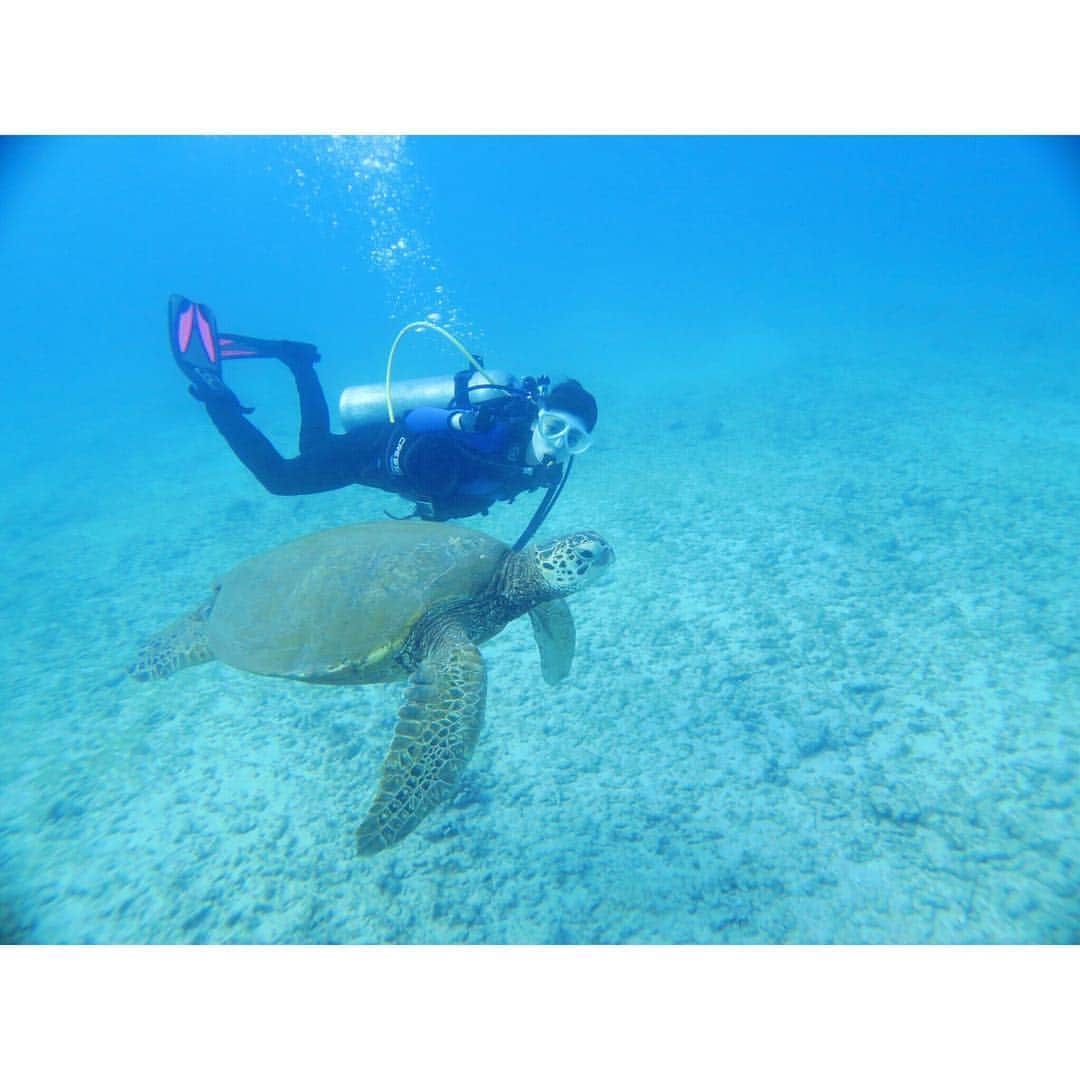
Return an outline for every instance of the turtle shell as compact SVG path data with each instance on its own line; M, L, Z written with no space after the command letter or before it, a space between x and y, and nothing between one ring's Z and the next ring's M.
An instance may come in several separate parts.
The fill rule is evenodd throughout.
M446 523L388 521L350 525L306 536L243 562L215 583L217 592L206 629L215 658L245 671L314 681L360 683L395 681L405 673L393 662L417 619L437 603L473 597L484 590L508 549L503 543L482 533Z

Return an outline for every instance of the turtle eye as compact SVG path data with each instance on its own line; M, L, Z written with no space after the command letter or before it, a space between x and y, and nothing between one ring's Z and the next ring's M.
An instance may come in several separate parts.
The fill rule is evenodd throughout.
M595 554L592 550L587 548L583 548L579 553L580 557L589 560L593 559Z

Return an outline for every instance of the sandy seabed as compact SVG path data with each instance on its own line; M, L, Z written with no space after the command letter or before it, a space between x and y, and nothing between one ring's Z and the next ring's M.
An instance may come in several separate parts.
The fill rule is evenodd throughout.
M210 579L242 558L308 532L405 508L390 496L357 490L287 500L266 495L232 458L194 404L169 416L152 443L100 418L92 456L73 435L50 460L26 450L9 488L2 553L3 742L0 751L0 939L34 943L1027 943L1080 941L1080 654L1080 395L1075 377L903 373L821 363L716 380L698 397L669 384L604 387L598 445L583 458L545 532L590 525L611 539L619 559L608 583L572 599L580 643L572 677L556 690L544 685L526 619L483 648L490 666L487 725L459 792L402 845L366 861L353 855L353 834L377 782L400 687L310 687L207 664L153 685L129 681L123 668L144 638L203 598ZM468 523L512 541L533 509L529 497ZM294 433L284 421L270 432L283 447Z

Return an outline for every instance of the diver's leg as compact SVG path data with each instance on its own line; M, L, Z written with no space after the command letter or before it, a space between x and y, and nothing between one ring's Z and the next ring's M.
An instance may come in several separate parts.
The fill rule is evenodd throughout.
M309 360L285 358L283 361L292 373L296 384L300 409L299 451L303 454L308 453L330 437L330 425L328 405L313 363Z
M234 403L226 400L211 399L205 401L207 413L214 425L238 458L267 490L273 493L283 493L282 476L286 462L266 436L257 429Z
M238 458L269 493L283 495L310 494L338 489L354 483L380 485L371 475L374 463L378 464L379 433L373 431L371 442L365 437L330 434L296 457L287 459L282 457L267 438L233 405L215 401L206 403L208 415Z
M304 453L326 439L330 433L329 410L314 365L321 359L317 347L309 343L280 340L260 339L230 332L220 334L221 354L227 358L247 358L270 357L278 359L291 371L296 383L301 415L299 442L300 452Z

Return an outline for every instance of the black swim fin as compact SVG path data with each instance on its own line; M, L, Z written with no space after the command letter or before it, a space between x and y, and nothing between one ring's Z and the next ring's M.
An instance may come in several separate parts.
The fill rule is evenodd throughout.
M168 324L170 344L177 365L190 382L190 392L199 400L206 402L231 402L248 414L254 410L242 406L236 396L225 384L222 377L222 351L213 312L207 305L194 302L178 294L172 294L168 306Z

